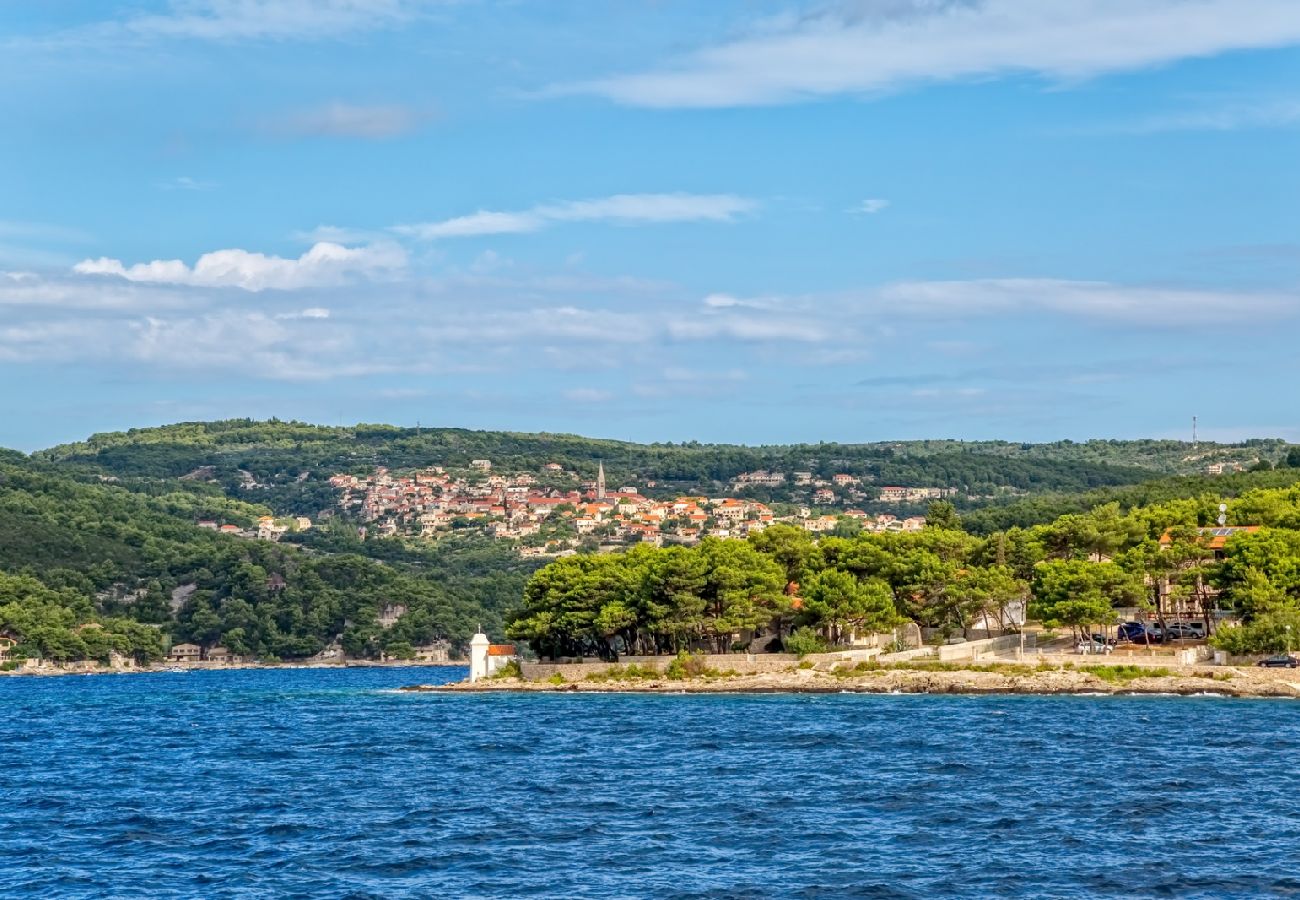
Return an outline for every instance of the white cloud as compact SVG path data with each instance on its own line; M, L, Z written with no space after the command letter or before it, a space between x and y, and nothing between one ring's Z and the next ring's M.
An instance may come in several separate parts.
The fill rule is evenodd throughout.
M873 215L883 211L890 206L890 201L882 198L868 198L852 211L863 214Z
M390 244L378 244L355 248L320 241L295 260L237 249L220 250L205 254L191 267L180 260L159 260L127 266L117 259L104 258L83 260L73 268L77 274L115 276L134 282L157 283L211 287L232 286L254 291L269 289L291 290L312 287L323 287L347 283L356 276L371 278L390 276L406 266L406 254L400 247Z
M112 27L134 36L222 41L315 39L346 35L357 31L388 27L410 21L433 7L447 5L436 0L172 0L166 13L138 15Z
M414 131L431 118L430 113L399 105L359 105L336 102L320 107L285 115L263 123L263 130L273 134L298 137L335 137L380 140L398 137Z
M213 190L216 185L211 182L201 180L186 176L180 176L157 183L159 188L165 190L175 190L204 192Z
M1183 131L1230 131L1254 128L1282 128L1300 124L1300 100L1292 99L1270 100L1248 99L1236 99L1215 106L1151 116L1142 120L1094 129L1103 133L1149 134Z
M607 390L591 388L578 388L564 391L563 395L567 401L579 403L605 403L614 399L614 394Z
M1292 315L1300 311L1300 295L1282 292L1222 291L1154 286L1119 285L1114 283L1047 279L992 279L960 281L904 282L885 287L877 294L884 308L901 315L986 316L1043 311L1089 319L1172 329L1211 325L1250 324L1260 316Z
M738 40L707 48L659 69L553 88L550 93L594 93L624 104L651 107L721 107L796 102L837 95L865 95L927 82L1028 73L1057 80L1071 80L1150 67L1238 50L1288 46L1300 42L1300 5L1292 0L1008 0L910 2L839 3L821 14L772 20Z
M541 205L522 211L479 211L469 215L436 222L395 226L393 232L423 240L534 232L555 223L572 222L608 222L622 225L685 222L728 222L757 208L754 200L729 194L704 195L681 193L661 194L625 194L593 199Z

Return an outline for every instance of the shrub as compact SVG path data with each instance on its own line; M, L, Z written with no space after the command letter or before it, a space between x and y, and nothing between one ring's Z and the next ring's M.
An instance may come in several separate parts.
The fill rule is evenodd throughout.
M1079 670L1094 675L1104 681L1111 683L1122 683L1140 678L1169 676L1173 674L1169 669L1161 667L1146 667L1129 664L1116 665L1080 666Z
M1210 645L1234 655L1274 654L1288 652L1292 649L1293 633L1300 635L1300 618L1293 613L1279 611L1266 614L1247 625L1221 627L1209 640Z
M863 660L852 666L846 664L842 665L838 665L832 669L832 674L840 678L844 678L853 677L865 674L869 672L881 671L883 668L882 664L873 660Z
M801 657L811 654L827 652L828 648L826 641L817 632L810 628L804 627L795 630L792 634L787 637L784 644L786 651Z
M416 652L413 646L407 641L397 641L388 645L385 651L389 657L399 660L410 660L416 658Z
M522 671L519 661L512 659L491 675L492 679L517 679L522 677Z
M814 668L814 663L810 660L803 660L798 663L798 668L803 670L810 669Z
M585 678L586 681L600 683L612 681L623 681L648 680L662 677L658 671L650 667L644 667L634 663L625 666L613 665L602 671L589 673Z
M716 670L708 668L702 654L689 654L683 651L678 654L669 664L665 670L664 675L671 680L680 680L718 674Z
M558 672L556 672L547 679L548 683L555 685L561 685L566 684L566 680L562 674Z

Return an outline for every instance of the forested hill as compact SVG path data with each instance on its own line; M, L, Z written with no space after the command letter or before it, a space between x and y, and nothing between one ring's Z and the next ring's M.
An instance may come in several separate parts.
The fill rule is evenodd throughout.
M557 434L527 434L445 428L402 428L384 425L329 427L279 421L228 420L99 434L84 442L55 447L37 454L40 459L66 464L82 464L123 477L176 478L199 472L234 490L250 476L267 487L290 482L300 486L282 498L298 508L279 511L308 512L328 495L311 496L310 486L337 472L365 472L380 464L395 469L437 465L462 468L475 458L489 458L498 470L533 471L550 462L593 475L598 460L603 462L611 483L633 482L653 493L692 492L716 494L739 474L764 469L787 474L806 470L823 479L841 472L877 485L946 486L972 497L1009 493L1077 492L1100 487L1138 483L1159 474L1192 473L1215 461L1249 465L1259 460L1276 461L1287 451L1282 441L1254 441L1239 445L1188 444L1174 441L1092 441L1084 443L1020 444L1005 442L914 441L865 444L826 443L759 446L688 443L641 444ZM783 500L780 490L763 499Z
M454 543L425 554L393 552L386 561L365 555L353 532L317 532L310 548L245 539L198 527L196 521L209 518L247 527L268 510L181 482L144 494L88 476L73 477L54 466L8 453L0 455L0 634L18 637L23 652L49 659L105 658L109 648L148 661L161 654L167 640L224 645L236 654L268 658L306 658L337 641L352 655L366 656L445 638L463 642L479 621L499 633L502 609L515 602L530 569L503 548L472 546L459 556ZM408 611L392 628L382 629L376 619L384 604L404 605Z

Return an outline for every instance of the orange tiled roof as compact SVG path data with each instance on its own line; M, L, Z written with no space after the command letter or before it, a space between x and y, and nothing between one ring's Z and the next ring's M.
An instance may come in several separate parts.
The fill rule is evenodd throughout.
M1262 526L1256 525L1248 525L1244 526L1223 526L1201 527L1196 530L1202 536L1205 546L1209 549L1223 549L1230 538L1240 533L1254 533L1260 531ZM1165 532L1158 541L1162 544L1168 544L1172 542L1172 529Z

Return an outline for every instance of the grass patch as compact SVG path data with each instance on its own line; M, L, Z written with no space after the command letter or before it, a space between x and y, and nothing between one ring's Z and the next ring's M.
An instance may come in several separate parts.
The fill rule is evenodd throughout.
M585 681L598 683L649 680L658 679L665 676L656 669L632 663L626 666L613 665L601 672L592 672L586 676Z
M1124 683L1138 679L1170 676L1174 674L1171 670L1163 667L1146 667L1128 664L1112 665L1080 666L1079 670L1093 675L1109 683Z
M972 663L932 661L920 660L884 664L873 660L860 662L853 666L841 665L832 669L830 673L840 678L845 678L885 671L951 672L985 672L1009 675L1029 675L1042 670L1018 663Z

